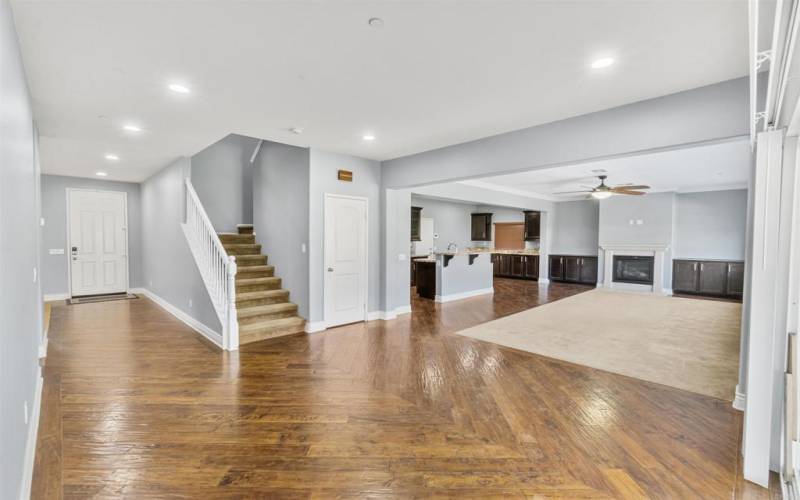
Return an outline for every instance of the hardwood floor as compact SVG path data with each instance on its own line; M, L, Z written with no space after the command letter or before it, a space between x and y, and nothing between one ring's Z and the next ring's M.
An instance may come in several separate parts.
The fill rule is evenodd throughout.
M585 286L497 280L496 294L443 304L414 299L413 313L393 321L351 325L310 335L301 334L243 346L239 353L222 353L147 299L53 307L34 484L34 498L137 498L367 497L374 498L442 497L633 498L761 498L767 491L741 481L737 463L742 417L726 402L450 334L456 330L589 289Z

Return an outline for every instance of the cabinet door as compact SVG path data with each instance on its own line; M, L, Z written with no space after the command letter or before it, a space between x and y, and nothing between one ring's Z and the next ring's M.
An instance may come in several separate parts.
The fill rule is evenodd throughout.
M511 276L516 278L520 278L524 277L524 266L525 264L524 259L525 257L521 255L509 255L511 262Z
M564 256L550 256L549 261L550 280L559 280L559 281L564 279Z
M673 290L677 292L687 292L694 293L698 292L698 283L699 265L698 261L676 260L673 263Z
M491 241L491 218L492 214L490 213L471 214L471 241Z
M410 269L411 269L410 286L414 287L415 285L416 287L416 261L412 259Z
M422 207L411 207L411 241L421 241L421 215Z
M525 268L524 277L527 279L538 279L539 270L538 267L538 256L532 255L524 256L525 264Z
M580 281L580 257L568 256L564 258L564 279L567 281Z
M597 282L598 265L597 258L593 257L580 257L580 281L583 283L592 284L596 284Z
M493 266L493 275L495 276L499 276L500 274L500 261L501 255L499 254L493 254L491 255L491 259Z
M511 275L511 262L510 255L503 254L499 256L501 258L500 271L501 276L507 277Z
M727 295L741 298L743 293L744 279L744 262L731 262L727 264L728 271L727 274Z
M524 234L524 239L528 241L540 240L540 226L541 216L540 212L527 211L523 213L525 214Z
M704 294L715 295L725 295L727 290L727 262L700 262L699 283L699 292Z

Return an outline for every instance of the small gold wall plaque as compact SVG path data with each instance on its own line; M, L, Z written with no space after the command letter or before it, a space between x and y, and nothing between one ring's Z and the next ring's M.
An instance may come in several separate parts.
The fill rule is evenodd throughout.
M338 180L348 182L352 182L353 178L353 174L352 171L344 170L338 170Z

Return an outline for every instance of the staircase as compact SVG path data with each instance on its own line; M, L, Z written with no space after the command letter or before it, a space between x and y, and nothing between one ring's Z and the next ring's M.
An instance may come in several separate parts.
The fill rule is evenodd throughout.
M289 291L281 288L281 279L274 276L274 267L268 264L266 255L261 254L261 245L256 242L253 226L244 224L237 227L237 233L218 233L218 237L228 255L235 257L237 271L235 277L235 300L238 324L239 341L240 345L277 337L303 332L305 327L305 320L297 315L298 309L297 305L289 302Z

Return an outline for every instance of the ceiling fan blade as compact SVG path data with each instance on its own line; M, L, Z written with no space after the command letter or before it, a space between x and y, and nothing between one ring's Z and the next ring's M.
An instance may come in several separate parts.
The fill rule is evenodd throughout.
M612 188L611 191L612 192L616 194L633 195L644 195L648 193L641 191L630 190L621 188L620 188Z
M556 192L552 194L556 195L573 194L591 193L593 191L589 190L586 190L582 191L578 191L560 192Z
M614 187L614 189L640 190L649 189L650 189L650 186L644 185L619 185Z

